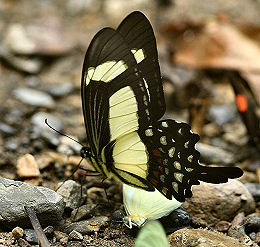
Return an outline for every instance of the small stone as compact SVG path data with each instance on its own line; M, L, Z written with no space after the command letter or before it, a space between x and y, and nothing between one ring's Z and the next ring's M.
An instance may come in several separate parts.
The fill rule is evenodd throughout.
M54 237L58 240L56 241L60 241L60 239L64 238L68 238L68 235L66 233L59 231L54 231Z
M49 236L53 234L54 232L54 227L52 226L48 226L44 228L43 231L46 235L47 236Z
M39 242L38 238L34 230L32 229L25 229L24 232L24 239L30 243L31 244L38 244Z
M221 148L203 143L197 143L196 146L201 155L200 161L209 164L227 164L225 165L235 164L236 162L236 158L234 154L225 150L224 150Z
M75 230L71 231L69 234L69 238L75 240L83 240L83 235Z
M246 183L245 185L246 187L254 198L256 202L260 201L260 184L258 183Z
M31 247L31 245L24 239L21 238L17 240L18 245L21 247Z
M227 183L219 184L212 184L201 182L200 185L193 186L193 194L192 198L186 200L181 206L190 214L191 218L198 218L207 226L215 225L220 221L231 221L234 217L239 211L243 211L247 214L254 212L255 208L255 203L253 198L249 192L243 184L237 180L231 178Z
M181 227L188 226L190 223L190 217L188 213L181 207L179 207L171 212L169 215L161 218L160 221L167 230L172 232L174 232L169 229L176 229Z
M55 106L55 103L51 96L46 93L34 89L28 88L17 88L19 89L15 89L13 92L17 99L18 99L24 103L30 105L37 107L41 107L52 108Z
M93 213L94 213L97 206L97 204L85 204L87 205L82 205L82 206L73 210L71 214L71 217L73 221L77 221L82 220L82 219L91 217Z
M40 173L39 168L34 157L30 154L25 154L25 155L21 157L17 160L17 164L16 169L17 167L17 173L20 178L29 177L36 177L40 176Z
M22 237L24 233L24 230L23 229L19 227L15 227L12 231L12 234L14 238L18 239Z
M231 223L227 221L221 221L217 223L215 227L216 230L220 232L227 232L229 228L231 225Z
M58 186L62 185L62 186L58 188L57 193L61 195L63 197L66 204L66 208L73 209L75 209L82 205L82 203L86 200L87 194L87 190L86 186L82 186L78 183L72 180L67 180L62 184L58 184Z
M229 228L228 232L228 236L233 237L235 239L239 240L239 242L248 246L252 246L253 245L253 241L251 240L249 236L246 235L245 230L243 226L235 226L237 225L233 226L233 225Z
M15 129L12 127L4 123L0 122L0 131L3 135L8 136L14 135L16 133L16 129Z
M244 221L245 228L247 233L250 232L259 232L260 230L260 213L256 212L257 213L253 213L249 215L247 215Z
M113 213L112 218L113 221L122 222L124 217L126 216L123 210L119 209L117 210Z
M11 151L15 151L17 150L19 146L16 140L7 140L4 144L4 148L7 150Z
M56 85L49 86L47 89L47 92L51 95L55 97L60 97L65 96L69 94L73 91L73 85L71 83L67 82L68 83L60 83Z
M108 221L109 220L108 217L104 216L99 216L91 219L77 222L70 224L64 231L69 234L71 232L74 230L84 235L86 234L90 234L94 232L98 232L102 226L104 226Z
M260 245L260 231L255 234L255 239L254 240L256 244Z
M58 241L64 246L66 246L69 240L69 238L67 237L63 237L65 238L62 238Z

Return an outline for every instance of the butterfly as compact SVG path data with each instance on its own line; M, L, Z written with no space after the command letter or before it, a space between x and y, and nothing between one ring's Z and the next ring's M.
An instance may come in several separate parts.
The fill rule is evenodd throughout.
M116 30L108 27L101 30L94 36L86 53L83 66L81 87L82 105L86 131L89 147L82 148L82 155L91 162L94 168L105 177L118 180L130 186L149 191L153 191L156 189L169 199L174 198L181 202L192 196L191 185L199 184L199 180L212 183L220 183L225 182L230 178L235 178L242 175L242 171L235 167L207 167L199 164L199 152L194 148L199 139L197 134L192 133L191 128L188 124L169 119L160 120L166 111L155 37L151 24L142 12L135 11L127 16Z
M147 191L139 189L123 184L123 200L124 206L127 216L125 219L125 223L130 229L133 225L141 227L149 220L155 220L168 215L175 209L180 207L181 203L175 199L169 200L157 190L153 191Z

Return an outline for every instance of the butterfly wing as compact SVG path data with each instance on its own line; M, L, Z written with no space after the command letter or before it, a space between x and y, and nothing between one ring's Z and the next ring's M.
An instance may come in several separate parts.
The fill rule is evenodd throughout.
M198 161L200 153L194 148L199 137L191 132L189 125L172 120L158 121L165 111L165 105L159 67L155 38L150 23L142 13L133 11L122 23L117 30L106 28L97 33L93 39L86 54L83 69L81 90L84 117L87 135L92 153L91 160L96 169L107 177L117 179L129 185L151 191L156 188L170 200L173 196L179 201L183 201L187 197L191 197L191 185L199 184L199 180L216 183L225 182L229 178L238 177L242 175L240 168L215 168L201 166Z
M175 199L169 200L157 190L153 191L152 192L134 188L123 183L123 198L124 206L130 221L135 225L140 227L148 220L155 220L167 215L177 208L182 204Z

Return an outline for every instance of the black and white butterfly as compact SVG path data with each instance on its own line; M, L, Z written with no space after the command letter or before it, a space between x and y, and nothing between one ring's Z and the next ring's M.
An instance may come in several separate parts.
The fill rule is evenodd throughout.
M195 184L199 184L199 180L214 183L226 182L230 178L235 178L241 176L242 172L239 168L231 167L206 167L199 164L199 152L194 148L200 137L192 132L190 126L170 119L160 120L165 112L165 103L155 38L151 25L146 17L140 12L136 11L127 16L116 30L109 28L102 29L94 37L86 53L83 68L81 87L83 111L87 136L90 147L83 150L86 158L90 160L96 170L101 173L104 177L113 178L131 186L149 191L158 190L169 199L175 198L181 202L192 195L191 186Z

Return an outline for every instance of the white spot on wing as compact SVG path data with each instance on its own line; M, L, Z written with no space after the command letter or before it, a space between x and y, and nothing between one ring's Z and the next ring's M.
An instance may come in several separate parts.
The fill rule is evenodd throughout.
M174 162L174 167L179 170L181 170L181 164L177 161Z
M107 61L97 66L96 68L92 67L88 68L87 76L86 80L86 84L87 84L92 80L98 81L109 82L124 72L128 67L124 61L120 60L121 61Z
M183 176L185 176L181 173L176 172L175 174L174 172L174 177L175 177L177 181L182 182Z
M135 49L131 49L131 51L133 54L137 63L139 63L145 59L145 55L143 49L137 49L139 50Z
M172 158L174 155L175 151L175 147L171 147L168 152L170 158Z
M160 136L160 143L163 145L167 145L166 136L162 136L161 138Z
M145 135L148 136L153 136L153 132L152 129L146 129L145 131Z

